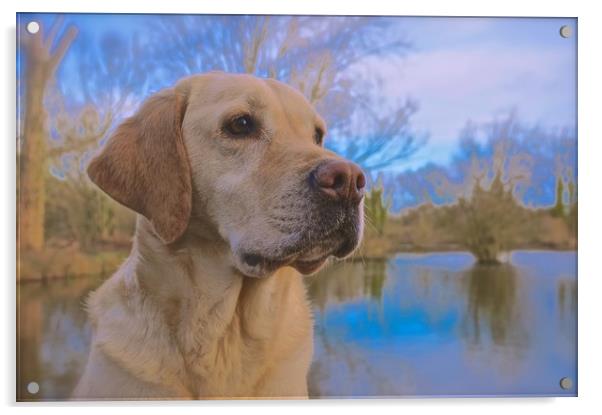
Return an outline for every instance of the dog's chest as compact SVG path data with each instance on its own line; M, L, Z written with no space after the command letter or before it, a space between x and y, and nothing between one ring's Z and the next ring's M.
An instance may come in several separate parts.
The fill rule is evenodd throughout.
M263 384L270 381L272 374L281 372L280 368L289 364L289 359L299 352L299 348L311 343L311 320L309 307L305 299L305 292L301 281L291 276L275 275L267 280L250 280L243 283L235 299L226 297L202 318L197 318L192 328L193 336L184 333L188 343L183 345L185 373L190 390L197 397L241 397L256 396ZM290 373L290 377L303 377L298 381L304 383L308 368Z

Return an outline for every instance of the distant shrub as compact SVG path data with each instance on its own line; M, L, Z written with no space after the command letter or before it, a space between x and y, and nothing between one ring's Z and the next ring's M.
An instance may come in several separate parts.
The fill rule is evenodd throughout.
M48 197L46 203L45 226L47 239L59 240L66 244L75 243L84 251L90 252L95 250L101 242L108 242L124 234L129 236L133 233L134 225L134 215L129 211L112 200L85 179L76 180L72 179L66 180L50 177L48 185Z
M384 190L382 184L379 184L372 187L370 191L366 194L365 201L365 206L366 218L370 227L374 229L379 236L383 236L384 232L389 210L391 204L389 200L384 200Z
M502 181L500 169L498 170L488 189L484 187L480 180L476 180L471 196L460 198L456 209L448 224L458 235L460 241L477 259L481 263L497 263L501 254L511 249L521 230L523 208L516 201L509 186Z

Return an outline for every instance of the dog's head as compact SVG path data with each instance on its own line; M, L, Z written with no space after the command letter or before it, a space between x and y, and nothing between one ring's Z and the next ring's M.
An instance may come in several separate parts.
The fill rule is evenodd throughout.
M326 131L325 123L302 95L290 87L275 80L263 80L247 75L212 73L183 79L173 88L161 91L147 100L137 113L119 126L102 151L89 165L88 174L95 183L114 199L147 218L162 241L167 244L175 243L184 235L209 227L230 247L233 266L246 276L265 276L286 265L291 265L303 273L315 272L329 256L346 257L357 247L362 235L365 178L358 166L323 148L322 141Z

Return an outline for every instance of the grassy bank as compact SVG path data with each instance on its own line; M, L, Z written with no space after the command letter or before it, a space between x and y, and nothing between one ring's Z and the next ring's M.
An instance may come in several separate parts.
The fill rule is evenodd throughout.
M384 258L400 252L431 252L454 251L469 251L463 239L464 235L456 231L457 228L453 222L455 217L443 208L426 205L406 212L402 215L387 217L385 225L376 229L367 221L365 235L362 243L355 256L367 258ZM544 210L530 210L524 209L524 222L512 230L512 238L509 244L508 250L532 249L539 250L577 250L577 240L576 233L571 224L561 217L554 217Z
M40 281L59 278L109 274L114 272L125 259L130 251L126 249L116 249L91 253L82 252L75 248L49 248L39 252L22 252L17 267L18 267L17 276L19 282Z

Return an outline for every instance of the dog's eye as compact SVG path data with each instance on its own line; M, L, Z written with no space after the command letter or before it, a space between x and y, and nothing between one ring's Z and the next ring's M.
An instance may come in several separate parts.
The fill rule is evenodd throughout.
M226 131L234 136L241 136L248 135L254 132L256 127L255 122L251 116L247 115L243 115L235 118L229 122L226 126Z
M317 127L316 126L314 133L314 140L316 144L321 145L322 145L324 134L323 130L321 128Z

